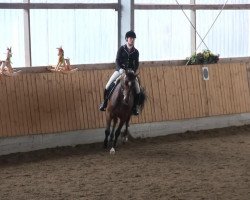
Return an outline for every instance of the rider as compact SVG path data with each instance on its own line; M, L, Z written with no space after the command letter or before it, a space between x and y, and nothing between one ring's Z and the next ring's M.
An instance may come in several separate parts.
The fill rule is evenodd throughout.
M120 47L117 52L116 61L116 69L106 85L104 92L104 102L102 102L100 108L98 108L102 111L105 111L107 106L108 98L108 91L110 86L120 75L124 73L124 70L128 69L132 69L135 73L136 72L139 66L139 52L134 46L134 44L136 36L135 32L131 30L127 32L125 36L126 44ZM136 93L134 101L133 112L134 116L139 114L139 102L140 88L137 78L135 83Z

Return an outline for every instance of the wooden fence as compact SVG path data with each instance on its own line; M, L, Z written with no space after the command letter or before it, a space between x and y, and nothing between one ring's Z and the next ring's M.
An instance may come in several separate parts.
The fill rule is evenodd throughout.
M0 89L1 93L0 100L0 137L15 136L46 133L52 133L86 129L100 128L105 126L105 113L98 110L99 105L102 99L103 88L113 71L112 69L84 69L72 74L46 73L22 73L17 76L12 77L0 76ZM132 117L132 123L142 123L155 122L221 115L250 112L250 103L249 82L250 78L249 63L225 63L212 65L208 65L209 73L209 81L204 81L202 75L202 66L142 66L140 68L140 76L142 84L146 89L148 96L148 100L142 114L138 117Z

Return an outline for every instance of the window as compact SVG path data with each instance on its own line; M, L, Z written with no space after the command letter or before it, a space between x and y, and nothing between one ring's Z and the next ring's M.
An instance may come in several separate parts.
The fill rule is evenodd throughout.
M65 56L70 58L71 64L103 63L114 62L118 44L117 39L117 12L113 10L82 10L31 10L31 28L32 62L34 66L49 65L57 64L57 52L56 48L62 46L64 50Z
M219 17L210 31L207 35L204 41L210 50L215 53L220 55L220 57L242 57L250 55L250 42L249 38L250 32L249 28L250 24L250 11L242 10L224 10ZM201 11L197 11L197 30L203 39L206 34L213 23L220 10L211 11L203 10ZM197 36L197 48L200 44L198 51L200 51L206 48L205 46Z
M0 25L1 29L0 34L0 60L5 60L6 58L6 51L7 47L11 47L12 49L13 56L12 57L12 62L14 67L24 67L25 65L24 50L24 25L23 14L23 10L18 10L12 9L14 10L6 9L0 9Z
M135 30L137 34L136 45L140 52L140 60L145 61L161 60L180 59L185 59L190 53L191 39L191 35L190 26L182 12L178 10L142 10L135 10Z

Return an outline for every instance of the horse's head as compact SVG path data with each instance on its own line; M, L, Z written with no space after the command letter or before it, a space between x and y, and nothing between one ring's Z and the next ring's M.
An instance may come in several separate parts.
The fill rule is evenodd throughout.
M123 99L126 104L128 104L128 103L130 99L131 94L133 94L135 85L135 83L137 76L134 72L133 70L126 70L125 73L123 81L123 94L124 98Z

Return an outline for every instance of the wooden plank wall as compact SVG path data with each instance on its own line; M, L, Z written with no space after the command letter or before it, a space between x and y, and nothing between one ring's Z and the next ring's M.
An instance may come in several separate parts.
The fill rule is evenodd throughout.
M24 73L14 77L0 76L0 88L1 92L0 101L0 137L52 133L86 129L100 128L105 126L105 113L99 111L98 108L103 96L103 88L113 71L112 69L87 70L87 69L70 74L48 73ZM140 76L142 84L146 89L148 98L145 108L140 116L132 118L132 123L144 123L193 118L220 115L250 112L250 95L249 91L250 79L250 67L248 63L227 63L223 64L208 65L209 71L209 81L203 81L201 66L145 66L140 68Z

